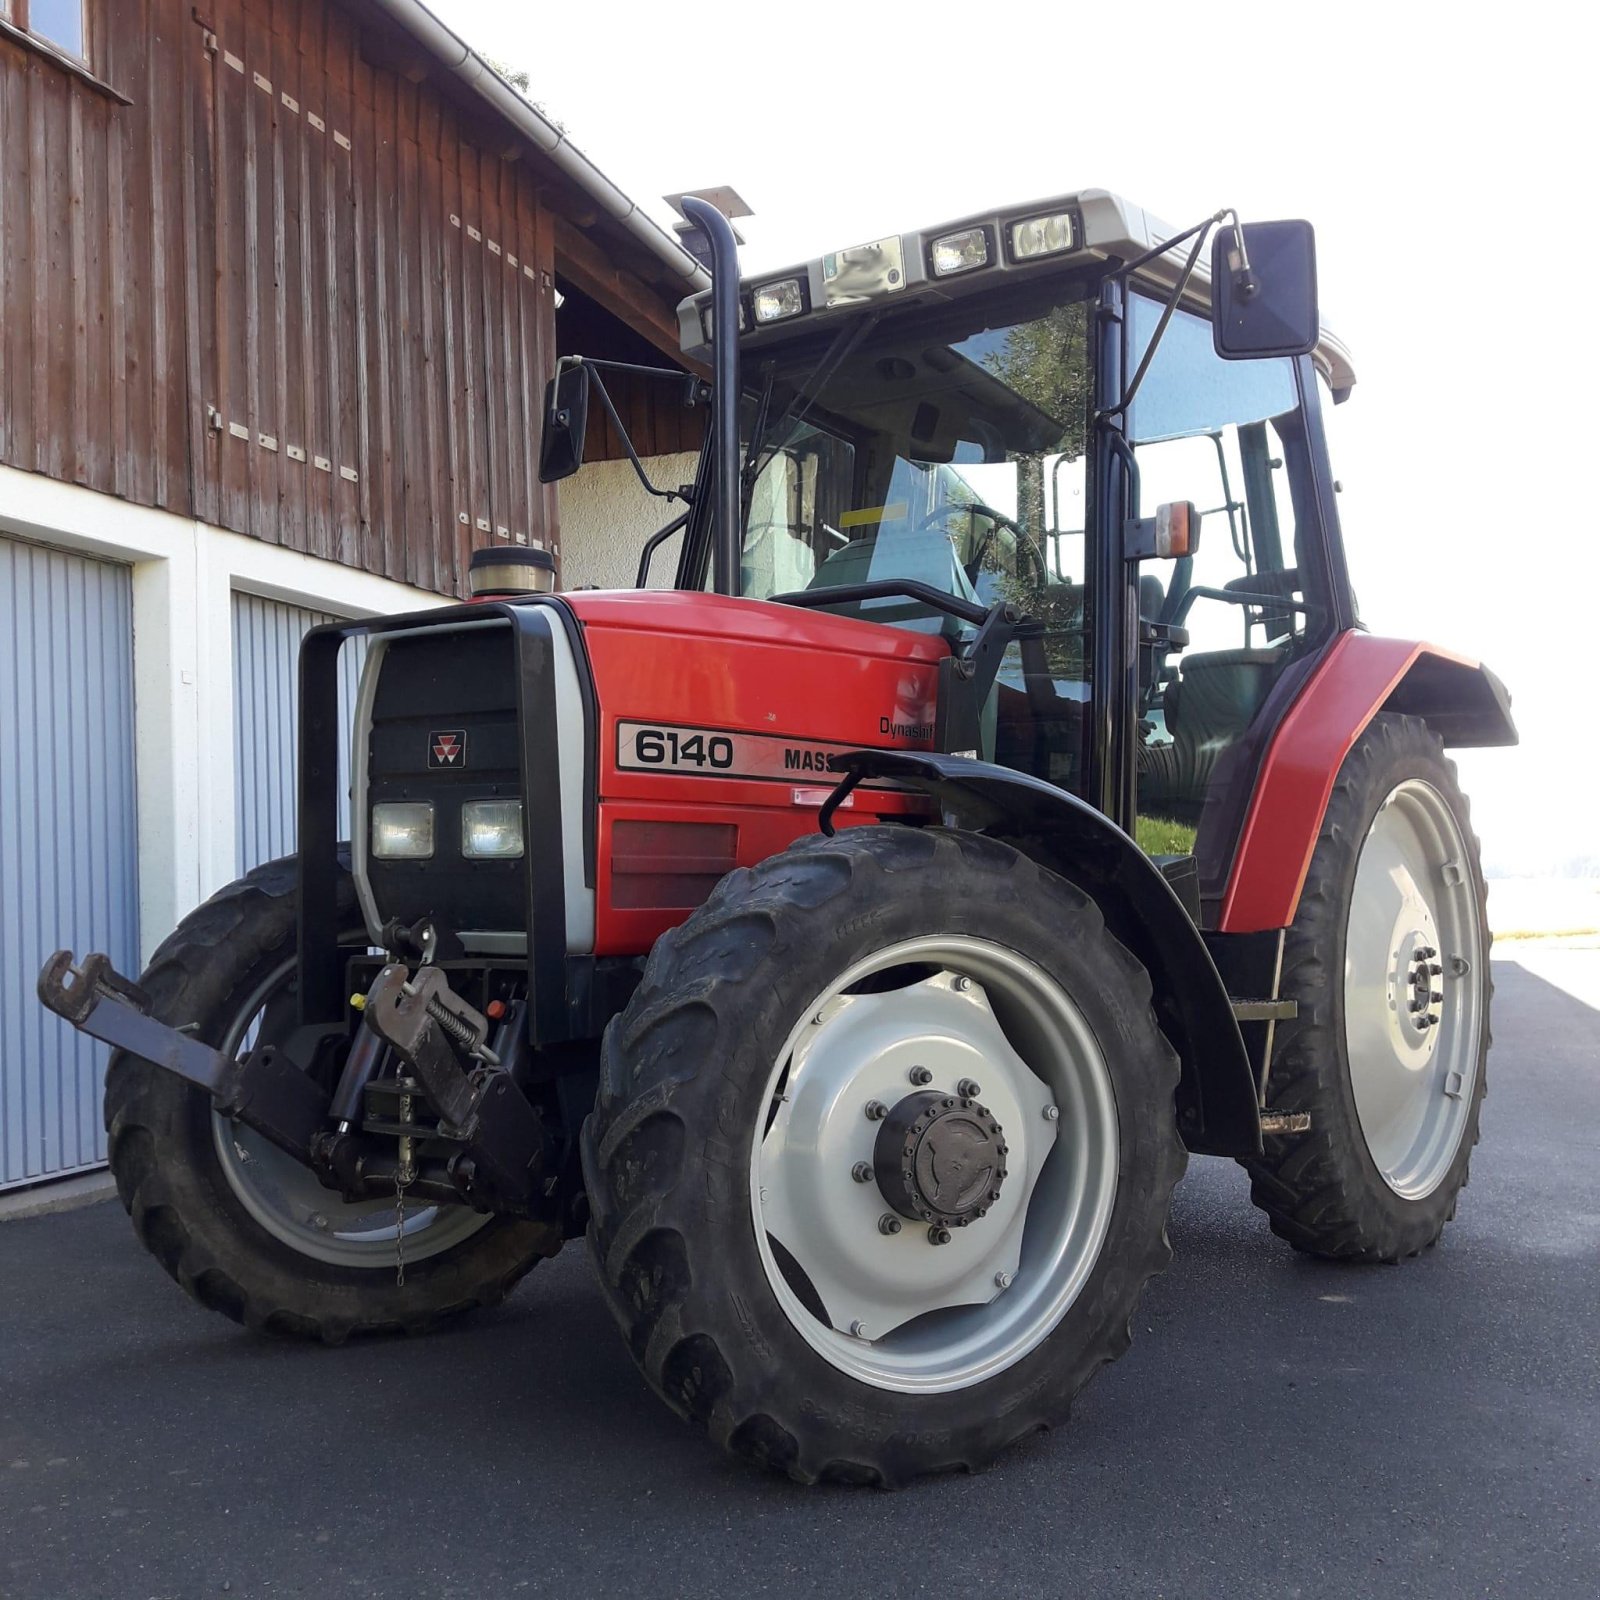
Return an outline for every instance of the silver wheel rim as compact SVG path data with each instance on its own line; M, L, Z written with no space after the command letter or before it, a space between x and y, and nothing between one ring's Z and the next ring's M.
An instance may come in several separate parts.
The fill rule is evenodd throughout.
M349 1204L321 1185L310 1171L253 1130L212 1112L213 1136L219 1161L229 1185L247 1211L268 1233L300 1254L333 1265L394 1272L396 1262L396 1217L393 1197ZM413 1264L462 1243L491 1219L464 1206L405 1203L403 1227L404 1256ZM271 972L246 999L217 1047L231 1056L254 1044L267 1004L287 993L296 966L292 957Z
M1483 1017L1481 912L1472 866L1460 825L1440 792L1422 780L1406 780L1391 791L1373 819L1358 860L1346 935L1344 999L1346 1043L1353 1095L1367 1149L1389 1188L1406 1199L1423 1199L1441 1184L1461 1147L1475 1093Z
M1105 1243L1115 1199L1118 1163L1118 1124L1111 1074L1086 1019L1062 987L1029 960L1002 946L966 936L930 936L893 945L851 966L809 1006L772 1067L764 1100L769 1120L753 1141L750 1190L755 1233L769 1284L790 1322L831 1366L870 1385L903 1392L941 1392L981 1383L1023 1359L1056 1328L1081 1291ZM891 1107L914 1091L916 1067L933 1074L927 1088L958 1099L961 1079L975 1080L980 1101L1003 1129L1007 1171L989 1211L935 1247L925 1226L904 1218L895 1234L879 1230L892 1208L876 1181L856 1181L852 1168L872 1160L878 1128L865 1109L873 1100Z

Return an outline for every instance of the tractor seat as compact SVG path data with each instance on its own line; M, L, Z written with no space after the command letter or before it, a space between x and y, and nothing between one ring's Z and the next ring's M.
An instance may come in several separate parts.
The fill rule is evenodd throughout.
M1166 726L1173 742L1142 749L1140 763L1140 807L1187 821L1197 821L1219 759L1252 723L1281 671L1288 651L1280 647L1234 649L1201 653L1183 659L1179 676L1167 687L1163 701Z

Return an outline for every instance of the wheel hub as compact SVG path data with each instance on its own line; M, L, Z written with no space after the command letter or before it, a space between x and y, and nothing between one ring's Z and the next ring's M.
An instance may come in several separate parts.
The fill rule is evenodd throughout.
M909 1219L946 1227L965 1227L983 1216L998 1199L1006 1176L1007 1146L998 1119L976 1099L926 1090L904 1096L882 1121L874 1147L873 1170L882 1196L899 1214Z
M1436 980L1441 978L1443 969L1437 960L1438 950L1419 936L1413 945L1403 984L1408 993L1406 1017L1411 1026L1423 1034L1439 1025L1441 1007L1444 997L1442 990L1436 987Z

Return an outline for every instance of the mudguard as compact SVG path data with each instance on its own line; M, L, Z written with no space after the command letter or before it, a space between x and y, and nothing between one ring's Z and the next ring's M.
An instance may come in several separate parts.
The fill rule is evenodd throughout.
M1158 1019L1180 1057L1182 1073L1176 1098L1179 1132L1191 1152L1232 1156L1259 1154L1261 1134L1255 1080L1228 993L1195 924L1161 872L1130 837L1087 803L1053 785L1006 768L954 755L876 749L834 757L833 768L865 778L887 778L932 796L946 825L1000 838L1079 887L1094 898L1111 932L1139 959L1151 976Z
M1479 662L1424 643L1383 638L1351 630L1334 641L1306 681L1268 744L1243 825L1218 918L1217 931L1230 934L1283 928L1292 924L1332 789L1346 755L1374 716L1385 710L1422 716L1450 747L1504 746L1518 743L1507 692L1496 676Z

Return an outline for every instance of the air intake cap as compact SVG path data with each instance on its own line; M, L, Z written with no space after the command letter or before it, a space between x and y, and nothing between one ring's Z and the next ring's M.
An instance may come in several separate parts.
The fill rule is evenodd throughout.
M503 598L521 595L551 593L555 585L556 564L554 556L541 546L506 546L481 548L472 552L469 565L469 589L474 598Z

